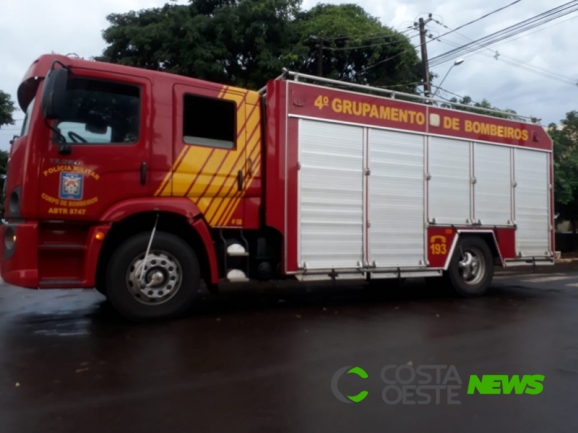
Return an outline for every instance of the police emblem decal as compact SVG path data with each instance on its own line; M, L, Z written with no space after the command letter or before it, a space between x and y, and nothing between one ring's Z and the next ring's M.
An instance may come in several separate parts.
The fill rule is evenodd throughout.
M83 174L67 172L61 172L60 177L60 185L59 198L67 200L81 200L83 196L83 182L84 178Z

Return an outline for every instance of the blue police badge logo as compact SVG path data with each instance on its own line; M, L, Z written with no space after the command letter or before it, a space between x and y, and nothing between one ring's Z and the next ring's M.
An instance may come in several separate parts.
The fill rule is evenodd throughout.
M84 177L83 174L66 172L61 172L60 179L60 189L59 198L67 200L81 200L83 196L83 181Z

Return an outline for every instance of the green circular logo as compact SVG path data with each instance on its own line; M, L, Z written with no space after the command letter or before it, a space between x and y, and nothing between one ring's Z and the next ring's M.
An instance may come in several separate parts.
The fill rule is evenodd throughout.
M363 379L368 379L368 374L362 368L356 367L346 366L338 370L333 376L331 383L331 388L334 395L337 399L345 403L350 403L354 402L357 403L362 401L368 396L368 391L363 390L356 395L350 396L345 396L339 391L338 384L339 380L343 374L354 374L358 376Z

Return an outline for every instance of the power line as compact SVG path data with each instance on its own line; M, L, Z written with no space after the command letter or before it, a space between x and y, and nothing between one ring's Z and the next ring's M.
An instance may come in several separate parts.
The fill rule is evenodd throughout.
M421 66L423 70L424 84L423 83L424 93L427 97L431 93L430 72L430 66L427 51L427 44L431 41L426 41L427 31L425 27L430 21L436 21L430 12L427 19L425 19L420 17L418 22L414 23L414 29L419 30L420 40L421 57L422 61ZM465 27L481 20L489 16L507 8L519 2L521 0L515 0L515 1L505 6L492 11L482 16L460 26L458 29ZM455 30L451 30L443 35L446 35L451 33ZM438 39L442 36L439 36L435 39Z
M433 85L433 87L435 87L440 90L446 93L450 94L459 98L463 100L465 97L463 96L450 91L444 88L442 88L438 86ZM472 103L481 105L481 103L471 100ZM458 102L459 104L459 101L448 101L451 102Z
M494 51L487 47L482 47L487 51L493 54L484 56L498 60L501 58L506 59L504 62L513 66L520 67L530 72L534 72L547 78L558 77L560 82L573 85L577 84L575 79L563 76L550 71L545 70L532 65L527 64ZM578 18L578 16L575 16L557 23L554 23L547 27L538 29L528 34L515 39L516 40L534 33L544 30L555 25L557 25L570 20ZM460 47L461 45L445 40L438 39L438 41L454 47ZM473 41L472 39L467 37L459 32L455 31L456 34L469 41ZM433 20L439 25L449 30L453 30L437 20ZM466 57L473 54L483 55L482 53L472 52L464 56ZM518 63L514 65L512 62Z
M312 35L309 37L320 39L326 41L334 41L352 39L372 40L376 39L380 39L386 37L396 36L396 34L401 35L408 33L414 30L412 27L407 27L409 28L403 31L391 30L384 30L380 32L358 35L343 35L335 37L325 37L316 35Z
M439 36L438 38L459 29L467 26L483 19L491 15L509 7L521 1L522 0L515 0L515 1L506 6L495 10L476 19L462 25L456 29ZM366 68L365 68L364 72L388 61L390 61L410 51L409 50L405 50L391 57L382 60ZM380 44L374 44L365 46L349 47L339 48L323 47L322 49L334 51L344 50L348 50L365 48L382 45ZM347 37L332 38L326 39L315 36L315 38L334 41L340 39L346 39ZM383 45L388 44L396 43L399 41L389 42L383 43ZM410 37L410 39L418 35L419 33ZM405 31L406 33L412 30L410 29ZM419 47L413 46L414 49Z
M511 37L535 28L545 23L574 12L578 11L578 1L575 0L566 4L542 13L534 17L525 20L465 45L437 56L430 60L431 67L436 66L451 60L460 55L466 54L480 49L486 47L491 44L499 42Z
M409 52L409 50L404 50L397 54L388 58L382 60L372 65L365 68L363 73L368 70L373 68L379 65L388 61L390 61L404 54Z
M437 89L454 96L460 98L456 101L452 101L452 100L440 97L451 104L460 104L460 99L463 101L465 97L452 92L438 86L432 86L437 88ZM509 115L511 119L517 119L521 117L510 109L504 109L506 110L496 108L490 106L490 110L498 111L504 114ZM474 101L468 96L470 98L470 102L475 104L471 106L471 109L476 110L476 109L481 110L487 109L483 107L482 103ZM535 120L541 120L540 118ZM467 103L463 105L468 105Z
M485 57L494 59L499 61L500 58L503 63L523 69L529 72L533 72L546 78L554 79L556 81L561 82L565 84L575 85L577 84L577 80L567 77L562 76L553 72L542 69L535 66L524 63L517 60L509 58L500 54L499 58L492 54L488 54L479 52L474 52L469 54L476 54L485 56ZM454 43L440 40L440 42L444 43L451 46L458 46Z
M335 47L337 48L329 47L324 47L324 50L335 51L342 51L359 49L376 47L386 45L391 45L406 42L402 40L398 40L379 43L367 45L348 47ZM418 33L417 33L407 38L411 39L419 35ZM381 39L379 38L372 38L375 39ZM368 39L366 40L370 40L372 39Z
M501 8L495 10L474 20L473 20L462 25L439 36L438 38L440 38L458 30L472 24L477 22L491 15L510 7L517 3L518 3L522 0L515 0L515 1Z
M445 35L474 23L483 19L491 15L509 7L521 1L522 0L515 0L515 1L506 6L495 10L476 19L462 25L456 29L439 36L438 38ZM405 50L391 57L382 60L372 65L365 68L364 72L386 62L390 61L410 51L409 50ZM373 45L356 47L352 47L344 48L342 49L352 49L365 48L373 46L377 46L378 44ZM329 40L336 40L341 38L335 38L333 39L326 39ZM418 35L418 34L411 36L410 39ZM338 49L336 48L331 50L337 51ZM414 49L419 47L413 46ZM405 31L408 32L412 29Z
M485 47L493 43L499 42L505 39L527 31L545 23L578 10L578 6L576 0L569 6L568 4L543 13L535 17L531 18L482 38L438 56L432 59L432 64L437 65L445 62L463 53L468 53Z
M513 39L507 42L512 42L518 40L522 38L530 35L544 30L571 20L578 19L578 14L577 16L571 17L565 20L551 24L551 25L541 28L538 29L534 31L521 36L517 38ZM495 46L500 46L504 44L502 43L501 43Z
M578 15L552 24L535 30L513 39L507 41L503 41L495 46L496 47L502 46L506 43L510 43L533 34L537 33L552 27L556 25L559 25L565 22L573 20L578 18ZM455 32L456 34L469 41L473 41L473 39L467 37L459 32ZM436 21L435 22L445 28L449 29L450 28L440 22ZM483 47L487 50L493 52L491 48Z

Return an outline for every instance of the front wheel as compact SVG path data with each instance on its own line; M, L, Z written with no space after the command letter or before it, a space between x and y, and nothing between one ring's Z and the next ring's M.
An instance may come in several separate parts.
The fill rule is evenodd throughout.
M156 232L149 253L145 256L151 233L141 233L130 238L120 245L109 261L106 277L106 294L110 302L122 315L131 320L138 321L169 318L180 314L190 307L199 289L200 283L200 269L198 259L189 245L177 236L164 232Z
M455 291L460 295L466 297L480 296L486 293L493 278L493 256L488 246L484 240L478 237L466 236L459 240L448 270L448 277Z

